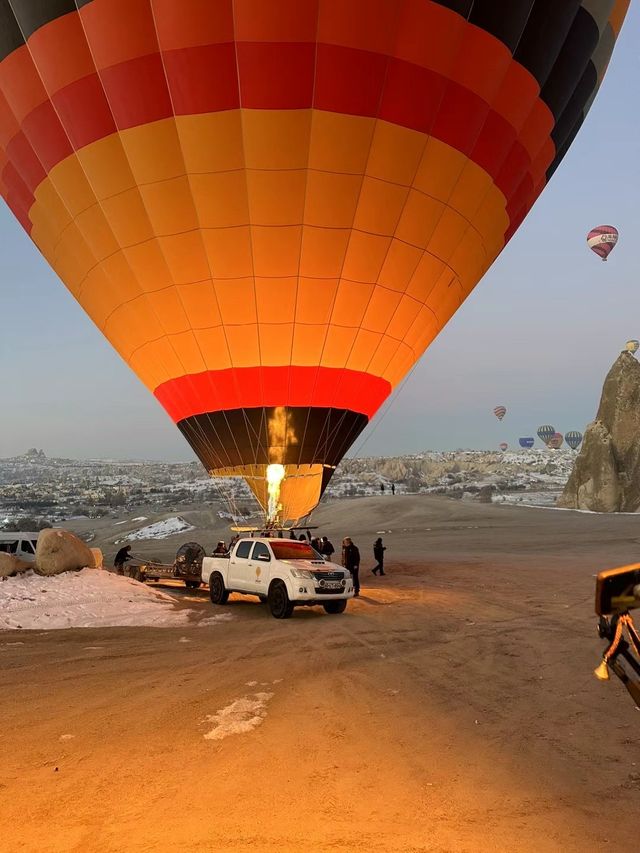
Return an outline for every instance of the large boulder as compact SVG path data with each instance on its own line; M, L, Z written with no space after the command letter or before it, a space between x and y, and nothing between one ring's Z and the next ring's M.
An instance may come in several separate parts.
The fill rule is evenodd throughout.
M90 548L81 540L69 531L58 529L43 529L39 535L36 550L35 564L34 568L37 574L44 575L55 575L67 571L77 570L87 567L95 567L95 558Z
M4 553L0 553L0 578L9 577L28 570L34 568L33 564L19 559L18 557L12 554Z
M605 380L596 420L587 427L582 446L567 484L557 506L603 512L636 512L640 507L640 364L632 354L623 351L611 368Z

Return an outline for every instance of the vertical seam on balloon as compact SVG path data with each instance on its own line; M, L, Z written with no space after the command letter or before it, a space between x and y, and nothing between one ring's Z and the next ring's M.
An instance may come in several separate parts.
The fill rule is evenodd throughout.
M321 0L316 0L316 16L314 46L313 80L309 113L309 136L303 200L297 275L295 281L295 295L289 364L293 364L294 343L296 338L297 320L297 313L299 293L302 254L305 236L305 226L308 185L312 139L315 113L314 108L317 78L318 44L318 38L320 18L320 10ZM299 445L298 464L299 465L306 437L310 413L310 407L306 417L302 440ZM289 374L287 393L287 404L291 397L292 373L290 369Z
M161 63L167 91L173 114L172 119L181 157L185 178L190 189L191 201L196 222L198 226L196 230L200 238L203 253L211 279L211 285L216 305L220 316L221 324L220 324L229 356L229 362L232 366L231 352L223 320L210 261L202 236L202 228L197 207L193 198L193 191L190 176L187 170L183 147L172 94L166 69L163 51L161 47L155 13L153 4L153 0L149 0L149 9L154 29L156 44ZM215 396L215 389L205 357L195 332L192 327L191 331L201 356L211 389ZM240 453L234 434L229 425L225 414L225 421L236 446L236 450ZM178 287L174 281L173 285L184 311L184 305ZM214 426L208 417L215 435L219 438ZM185 315L189 321L188 315L185 309ZM213 447L207 441L212 451Z
M24 45L29 54L32 65L39 78L45 93L54 111L59 124L70 145L72 152L72 156L76 156L78 164L84 175L87 181L87 184L95 196L95 192L91 183L89 180L83 165L79 158L78 159L69 135L63 122L62 121L58 111L50 98L48 90L40 73L24 31L12 4L12 0L9 0L9 5L17 25L20 30L24 40ZM54 185L57 194L64 207L67 211L72 221L76 221L65 200L60 195ZM99 199L96 196L96 201L101 208L105 221L108 225L115 242L118 243L112 230L111 225L105 214ZM97 262L102 268L106 278L111 281L112 279L111 275L102 266L102 261ZM71 14L77 14L79 18L84 32L84 28L81 17L76 3L76 12ZM77 295L72 293L77 302L80 304L80 297L82 293L81 289ZM44 167L40 158L34 150L34 153L41 164L46 174L48 175L47 171ZM119 355L129 367L129 363L120 352ZM91 318L95 325L104 333L103 329ZM159 328L162 328L159 318L156 314ZM91 253L96 257L92 248L87 243L87 246L91 249ZM87 40L87 46L93 59L93 57ZM144 291L140 292L144 295ZM86 32L85 34L85 41L86 39ZM94 68L95 66L95 59L94 61ZM106 99L106 92L105 94L105 101ZM155 313L154 309L151 310Z
M255 264L253 238L253 225L251 219L251 210L247 172L245 136L245 119L242 93L240 67L238 49L238 41L236 0L231 0L234 40L233 39L238 89L239 117L241 130L243 171L247 198L248 224L247 222L251 256L251 263L255 308L256 332L259 366L262 367L262 362L258 308L257 291L255 279ZM265 398L261 371L259 371L260 394L263 402L263 411ZM262 442L260 438L254 452L254 464L258 464L257 459ZM249 421L243 406L242 411L248 436L249 438ZM268 457L268 444L264 448Z

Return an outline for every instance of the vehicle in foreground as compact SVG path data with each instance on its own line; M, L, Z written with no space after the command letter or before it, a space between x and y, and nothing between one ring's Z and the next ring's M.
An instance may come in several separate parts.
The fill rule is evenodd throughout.
M344 613L348 601L354 594L353 580L350 571L325 560L307 542L265 537L239 539L228 555L217 555L203 558L202 578L209 583L210 597L213 604L222 605L226 603L230 594L234 592L256 596L269 605L271 614L278 619L290 618L295 607L321 605L328 614Z
M601 680L608 680L610 668L624 685L631 696L636 706L640 709L640 633L634 624L630 611L640 607L640 563L604 571L598 574L596 584L596 612L599 617L598 632L600 637L609 641L595 674Z

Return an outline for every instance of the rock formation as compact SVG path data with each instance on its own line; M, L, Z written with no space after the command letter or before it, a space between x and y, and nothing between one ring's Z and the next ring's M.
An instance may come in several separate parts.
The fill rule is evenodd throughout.
M33 568L33 564L20 560L16 555L5 553L0 553L0 578L6 578L28 570Z
M37 543L34 570L41 575L55 575L66 571L77 570L87 567L95 567L95 558L91 550L87 545L71 532L59 529L45 529L40 532Z
M596 419L587 427L581 449L563 493L558 501L558 506L602 512L636 512L640 506L640 364L632 354L623 351L614 363L605 380Z

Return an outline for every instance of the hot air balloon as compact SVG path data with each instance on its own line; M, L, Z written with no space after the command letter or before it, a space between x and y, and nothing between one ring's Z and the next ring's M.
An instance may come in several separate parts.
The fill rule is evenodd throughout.
M548 447L552 449L559 449L564 441L562 434L555 432L547 442Z
M597 4L447 0L70 0L0 2L0 191L20 223L89 316L166 410L211 475L245 477L272 522L304 517L314 508L341 458L479 281L516 230L564 156L600 85L629 0Z
M507 410L504 406L496 406L493 411L495 416L497 417L499 421L502 421L505 415Z
M636 340L628 340L625 345L625 351L626 351L634 355L640 347L640 341Z
M555 428L550 425L543 425L538 428L537 433L538 436L543 443L548 444L549 440L555 433Z
M599 256L605 262L609 255L617 243L619 234L615 226L603 225L595 228L590 231L587 236L587 241L589 248Z
M578 431L570 431L565 434L564 439L567 444L570 448L574 450L578 448L581 443L583 439L582 433Z
M508 448L508 443L504 442L503 442L499 444L499 449L503 452L505 452Z
M519 443L522 448L526 448L528 449L533 447L534 443L534 437L519 437Z

